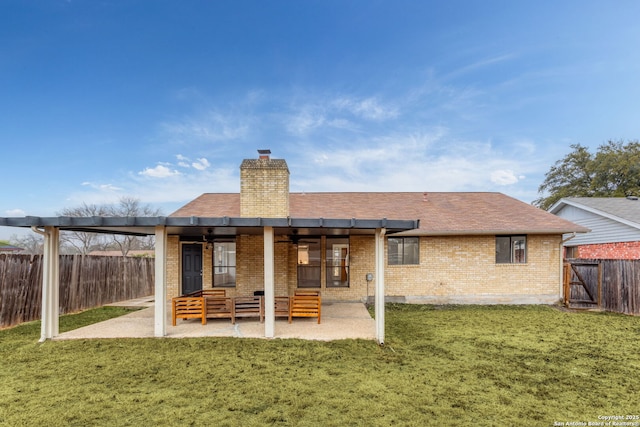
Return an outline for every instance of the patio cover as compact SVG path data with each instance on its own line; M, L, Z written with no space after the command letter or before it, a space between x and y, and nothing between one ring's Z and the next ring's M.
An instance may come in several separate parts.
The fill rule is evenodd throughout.
M59 234L61 230L147 236L155 234L155 298L154 333L156 337L166 336L167 306L164 302L167 298L166 281L166 244L168 235L199 236L211 229L214 235L230 235L251 234L264 235L265 337L274 338L275 321L274 304L275 291L274 278L274 235L289 234L294 228L302 235L310 234L331 235L347 233L351 235L375 235L375 302L376 336L379 343L384 344L384 235L419 228L419 220L404 220L341 218L299 218L195 217L49 217L0 217L0 226L25 227L45 236L44 246L41 341L53 338L59 334L59 273L58 269L59 245Z

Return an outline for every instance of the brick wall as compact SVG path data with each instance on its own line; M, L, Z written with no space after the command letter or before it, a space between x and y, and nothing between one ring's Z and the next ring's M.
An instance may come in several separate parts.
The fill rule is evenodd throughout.
M443 303L554 303L560 299L560 236L527 236L527 264L495 264L495 236L477 236L472 237L424 237L420 239L420 265L404 266L385 265L385 287L387 297L395 297L408 302ZM320 288L325 301L364 301L368 295L373 297L375 282L367 283L366 274L375 272L374 236L352 236L350 240L350 286L346 288ZM228 296L252 295L254 291L264 288L263 252L263 235L243 235L236 238L237 259L237 288L227 288ZM275 295L291 295L295 291L297 282L297 252L293 245L276 243L275 248ZM180 279L178 240L176 236L169 236L167 269L168 293L170 297L178 295ZM205 249L203 256L203 288L211 287L211 253Z
M166 260L166 272L167 294L168 299L181 295L181 249L179 240L179 236L174 235L170 235L167 237Z
M560 299L560 236L527 236L527 264L495 264L495 236L443 237L422 237L420 244L420 265L412 266L386 266L386 296L398 296L405 297L407 301L442 303L554 303Z
M373 248L373 239L362 236L351 238L351 262L357 264L350 269L351 284L350 288L320 288L323 298L330 300L346 300L350 301L363 300L366 295L366 286L365 273L374 271L374 258L368 259L367 247ZM237 245L238 261L242 258L247 260L242 263L242 267L238 266L237 295L252 295L254 290L263 289L264 280L263 259L264 250L263 243L263 236L239 236L238 240L242 240L242 252ZM297 287L297 251L295 246L285 243L275 243L275 295L280 296L293 295ZM324 276L325 272L323 267L322 272L322 281L324 284ZM371 286L371 295L373 295L373 286ZM326 251L323 243L322 252Z
M619 242L602 244L582 245L578 246L578 253L576 257L588 259L640 259L640 242L637 241L633 242Z

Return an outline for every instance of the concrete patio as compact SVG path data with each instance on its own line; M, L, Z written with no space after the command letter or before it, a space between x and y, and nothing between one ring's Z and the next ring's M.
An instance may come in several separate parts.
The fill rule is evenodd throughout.
M364 304L360 303L327 302L322 304L322 313L321 324L317 324L317 318L294 318L291 324L284 318L277 318L275 324L275 338L293 338L326 341L344 339L376 339L375 321L369 314ZM112 305L131 307L146 307L126 315L63 333L54 339L61 340L101 338L154 338L154 318L153 297L148 298L120 303ZM176 326L171 326L171 317L167 318L167 338L215 337L264 338L264 324L252 319L237 319L234 325L227 319L209 319L205 326L197 319L184 320L179 319ZM171 316L171 308L169 304L167 311Z

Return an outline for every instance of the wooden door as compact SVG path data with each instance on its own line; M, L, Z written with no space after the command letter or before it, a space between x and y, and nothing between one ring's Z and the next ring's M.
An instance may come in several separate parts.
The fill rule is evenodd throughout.
M598 262L581 261L573 260L564 263L564 302L566 306L573 308L589 308L600 307L601 303L601 284L602 278L601 267Z

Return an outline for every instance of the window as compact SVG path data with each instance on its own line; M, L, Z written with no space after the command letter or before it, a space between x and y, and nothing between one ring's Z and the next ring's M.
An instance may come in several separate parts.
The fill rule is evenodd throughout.
M567 246L569 247L565 247L565 258L579 258L579 247L577 246Z
M327 237L326 242L326 249L325 253L326 263L326 287L349 287L349 238L339 238Z
M213 287L236 287L236 244L235 240L215 240L214 242L212 255L213 259L212 263L213 269Z
M526 263L526 236L522 235L516 236L496 236L496 263Z
M320 288L321 284L321 238L306 238L298 242L297 249L297 265L298 287L301 288Z
M419 237L388 237L388 265L415 265L419 264Z

